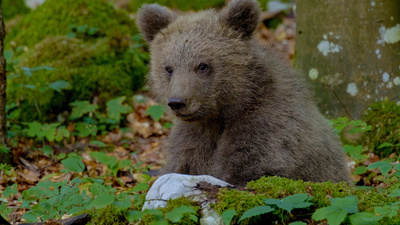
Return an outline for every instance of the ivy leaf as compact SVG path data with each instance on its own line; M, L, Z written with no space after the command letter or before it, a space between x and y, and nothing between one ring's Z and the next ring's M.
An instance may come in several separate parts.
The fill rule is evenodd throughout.
M67 172L72 171L77 173L82 172L85 168L85 166L81 159L77 157L69 157L65 159L60 162L66 167L67 171Z
M384 143L378 146L377 148L380 149L386 147L393 147L394 145L390 143L386 142L384 142Z
M316 210L312 216L312 219L318 221L322 220L327 219L329 225L340 225L344 220L347 215L347 212L340 208L335 206L329 206L327 207L321 208Z
M350 216L350 221L352 225L378 225L379 223L378 221L383 218L381 217L383 216L378 216L372 213L368 212L360 212Z
M159 105L152 105L146 112L146 114L150 115L151 118L155 121L159 121L164 114L165 110L163 106Z
M363 174L367 172L367 167L365 166L361 166L357 168L356 167L355 174L358 175Z
M126 98L127 97L123 96L111 100L106 103L108 116L110 119L120 121L121 117L121 114L125 114L131 112L133 108L125 104L123 104L123 102Z
M94 104L90 104L89 101L74 101L76 102L72 102L71 105L73 108L70 117L71 120L74 120L80 118L85 114L91 112L93 112L97 110L98 106Z
M334 198L330 199L331 202L333 206L337 206L342 209L348 213L357 213L358 211L358 198L355 196L348 196L344 198Z
M383 175L387 175L390 170L392 169L393 165L392 165L385 161L380 161L376 162L368 166L368 169L373 169L380 168L380 170Z
M138 184L133 188L132 192L137 192L149 190L147 189L150 187L147 183L143 182Z
M17 184L13 184L12 186L8 186L3 192L2 195L7 198L11 196L11 194L15 194L14 195L18 193L17 186Z
M273 211L274 209L272 207L268 206L257 206L253 208L246 211L241 217L238 222L241 222L243 220L251 217L260 215L268 213Z
M230 225L233 218L236 214L236 211L234 209L230 209L225 211L221 214L222 219L225 224L226 225Z
M176 223L180 222L184 215L187 214L196 214L196 210L192 207L188 206L181 206L179 207L174 209L166 214L165 219L167 219L175 223Z
M71 86L69 82L62 80L60 80L49 84L49 86L50 88L56 90L54 91L60 92L64 89L71 89Z

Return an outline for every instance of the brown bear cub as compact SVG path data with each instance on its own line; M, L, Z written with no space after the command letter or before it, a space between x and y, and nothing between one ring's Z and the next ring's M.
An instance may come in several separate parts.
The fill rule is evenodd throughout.
M301 76L277 58L273 50L259 45L252 35L259 22L260 9L257 0L231 0L228 6L219 11L212 9L178 16L167 8L156 4L145 5L138 11L137 20L140 31L150 47L151 59L148 81L151 89L158 101L169 106L178 118L169 137L168 150L169 158L163 173L178 173L196 175L207 174L236 185L243 185L247 182L265 176L278 176L316 182L329 181L338 182L342 181L351 182L345 157L338 139L318 110Z

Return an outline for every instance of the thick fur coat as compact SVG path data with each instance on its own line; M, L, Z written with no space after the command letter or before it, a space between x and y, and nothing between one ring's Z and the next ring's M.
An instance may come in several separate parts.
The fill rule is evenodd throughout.
M151 89L158 101L169 106L178 118L169 137L168 151L169 156L164 172L171 172L196 175L207 174L237 185L242 185L249 181L265 176L273 175L309 181L350 181L349 173L339 140L318 110L301 76L280 60L272 49L260 46L252 35L258 24L260 9L256 0L233 0L219 12L212 9L178 16L167 8L155 4L143 6L138 12L137 22L143 36L150 46L151 60L148 81Z

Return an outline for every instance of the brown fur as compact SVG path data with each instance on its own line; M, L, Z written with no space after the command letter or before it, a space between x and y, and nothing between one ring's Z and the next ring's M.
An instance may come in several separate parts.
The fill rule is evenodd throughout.
M155 4L143 6L138 14L138 25L145 39L150 45L151 58L149 79L149 84L153 92L161 103L167 104L172 98L181 100L187 105L174 111L178 118L172 130L169 140L168 152L170 156L164 171L195 175L208 174L236 185L240 185L263 176L275 175L289 178L316 181L350 182L349 173L340 143L315 105L309 92L300 75L279 60L271 48L262 48L252 36L258 22L260 10L256 0L233 0L222 11L210 10L178 16L166 8ZM202 63L207 64L209 69L200 72L198 66ZM172 75L167 75L166 66L173 69Z

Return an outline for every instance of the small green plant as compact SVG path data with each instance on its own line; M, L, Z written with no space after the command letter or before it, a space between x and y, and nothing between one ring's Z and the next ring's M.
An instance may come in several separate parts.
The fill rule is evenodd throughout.
M94 27L90 27L90 26L86 24L82 25L77 25L73 24L68 27L71 32L68 35L67 33L67 37L74 38L87 39L91 37L95 37L99 35L99 29Z
M11 170L15 167L13 167L10 165L6 163L1 163L0 166L0 175L2 171L3 172L7 175L10 176L11 174Z

